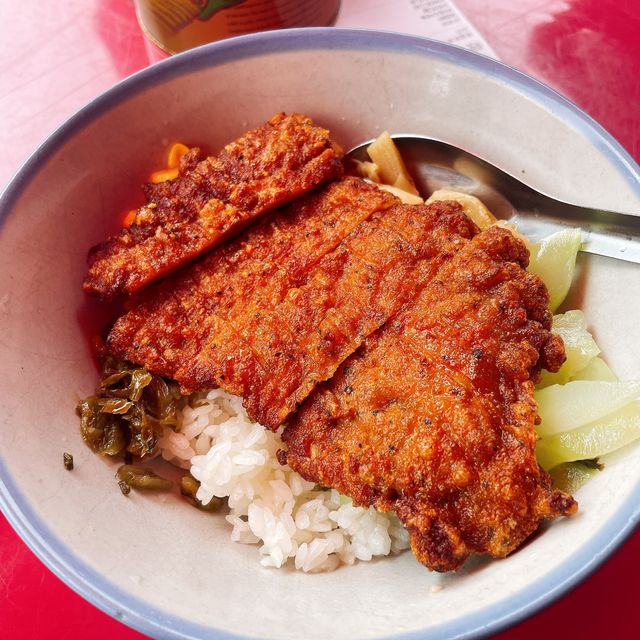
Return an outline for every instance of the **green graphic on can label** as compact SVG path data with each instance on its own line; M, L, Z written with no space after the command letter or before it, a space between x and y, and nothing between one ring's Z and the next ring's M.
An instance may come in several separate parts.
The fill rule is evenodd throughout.
M158 26L170 33L175 33L196 20L205 22L211 19L219 12L246 2L248 0L154 0L141 5L145 12L149 12Z
M202 7L198 15L198 19L204 21L208 20L219 11L240 4L247 0L194 0L197 5Z

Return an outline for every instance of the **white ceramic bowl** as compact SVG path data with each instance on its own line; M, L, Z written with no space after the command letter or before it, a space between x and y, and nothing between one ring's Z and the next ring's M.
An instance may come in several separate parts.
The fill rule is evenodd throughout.
M0 422L0 500L6 516L41 559L80 594L117 618L155 637L375 638L464 638L495 631L539 609L587 575L632 529L640 515L640 450L632 446L610 460L605 471L578 493L580 516L556 522L508 560L470 563L459 574L443 577L431 574L409 554L313 576L260 567L256 548L231 544L225 519L200 513L174 497L121 496L114 483L113 466L89 451L79 438L75 401L92 390L96 380L86 336L94 327L97 304L87 303L80 289L87 249L117 227L119 212L125 211L149 170L161 165L164 144L175 139L216 148L280 110L305 112L330 130L345 148L384 130L430 134L472 150L559 197L614 209L640 210L639 168L613 139L576 107L535 81L499 63L459 49L426 40L383 33L316 29L257 34L207 46L157 64L122 82L75 115L36 152L3 195L0 216ZM637 266L591 257L581 259L580 279L573 302L583 307L606 357L621 377L640 377L640 331L636 322L640 285ZM75 457L74 472L64 471L61 453L68 449Z

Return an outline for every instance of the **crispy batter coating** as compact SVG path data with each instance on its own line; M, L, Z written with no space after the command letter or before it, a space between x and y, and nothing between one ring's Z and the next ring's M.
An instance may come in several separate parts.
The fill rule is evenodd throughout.
M456 570L471 553L502 557L513 551L547 518L574 513L578 506L571 496L550 489L550 478L537 464L535 454L537 408L533 396L534 382L541 366L556 371L564 359L562 340L550 333L551 315L547 308L548 294L540 279L524 271L528 258L526 248L508 231L494 226L478 235L445 263L422 292L383 328L367 338L362 348L345 361L331 380L318 386L300 410L292 417L282 436L289 450L279 452L279 458L308 479L335 488L352 497L357 504L395 511L409 530L415 557L434 571Z
M378 329L429 281L443 262L449 259L459 243L477 232L475 225L466 217L457 203L448 202L429 205L397 205L374 214L362 223L331 253L324 256L310 272L305 283L290 290L282 301L270 312L260 311L246 315L242 322L217 324L196 360L196 370L209 372L212 381L227 391L243 397L243 403L250 417L274 431L297 408L317 384L331 377L342 361L355 351L367 336Z
M147 289L131 303L129 311L116 321L107 339L108 348L116 356L145 366L154 373L179 380L190 391L205 389L215 385L216 375L195 365L195 360L212 332L223 323L242 324L257 313L266 313L283 299L290 288L301 284L309 271L324 255L331 251L364 220L376 212L390 207L398 202L395 197L358 178L347 177L330 184L284 208L271 214L236 239L215 249L205 258L162 282Z
M196 149L182 160L178 178L146 188L148 203L139 210L134 223L91 250L89 254L89 268L83 287L86 293L107 299L126 293L131 294L150 282L164 276L225 239L263 214L295 199L326 181L336 178L342 174L341 150L330 138L327 130L315 126L307 116L278 114L265 124L226 146L217 157L203 158Z

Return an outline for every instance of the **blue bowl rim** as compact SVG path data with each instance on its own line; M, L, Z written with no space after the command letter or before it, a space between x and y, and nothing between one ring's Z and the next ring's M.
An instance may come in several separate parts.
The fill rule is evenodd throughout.
M417 54L438 58L499 80L519 90L548 109L557 113L601 151L629 183L633 191L640 197L640 168L626 150L599 124L570 101L539 81L501 62L461 48L425 38L384 31L319 27L262 32L213 43L191 50L150 66L121 81L87 104L52 133L25 162L0 197L0 226L18 197L48 159L71 137L122 100L185 72L265 54L327 48L347 50L383 50ZM14 482L2 457L0 455L0 507L10 523L39 559L61 579L84 598L116 619L154 638L209 638L228 640L246 637L189 621L152 606L106 579L79 558L51 531L30 505ZM640 480L626 500L596 536L553 570L516 594L484 609L429 629L430 640L466 640L492 635L534 614L576 586L602 564L632 533L640 521ZM394 640L417 640L424 637L424 629L388 636Z

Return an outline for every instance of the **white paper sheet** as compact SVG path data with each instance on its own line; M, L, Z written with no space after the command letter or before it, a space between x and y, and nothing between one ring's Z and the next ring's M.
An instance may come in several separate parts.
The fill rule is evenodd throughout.
M498 59L497 55L482 36L451 0L343 0L336 24L340 27L366 27L419 35L460 46Z

